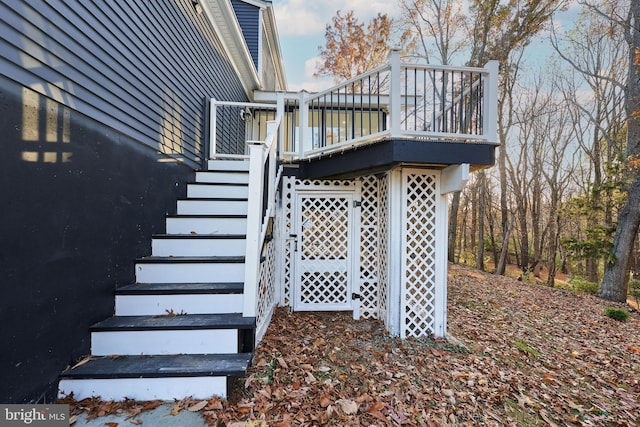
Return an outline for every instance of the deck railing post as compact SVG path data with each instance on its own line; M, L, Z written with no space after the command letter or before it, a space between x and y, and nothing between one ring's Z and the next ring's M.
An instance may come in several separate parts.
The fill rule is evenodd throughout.
M498 97L498 87L499 61L495 60L491 60L486 64L485 68L488 72L488 77L485 82L484 91L483 132L486 139L492 143L497 143Z
M390 128L390 135L393 139L401 136L401 84L401 54L399 49L393 49L389 52L390 74L390 98L389 102Z
M279 142L278 133L279 135L278 122L275 120L267 122L267 137L273 134L272 141L267 140L267 153L265 154L269 156L268 166L269 164L268 179L268 203L267 205L270 212L270 217L275 217L275 185L277 165L278 160L276 155Z
M299 106L300 117L298 141L298 156L300 159L304 158L305 147L306 143L306 136L308 127L309 111L307 96L306 91L302 90L299 95L300 97L299 103L300 107Z
M284 153L285 149L284 145L285 135L285 128L284 123L286 123L285 116L285 96L284 92L278 92L276 99L276 117L281 117L281 122L278 129L277 138L278 145L277 146L277 156L278 160L284 159Z
M216 151L216 134L217 130L216 115L216 110L217 106L215 98L211 98L210 103L210 113L209 111L210 117L210 127L209 132L210 130L209 141L209 158L211 159L215 157Z
M262 220L262 212L264 165L264 144L260 143L251 143L249 146L249 176L247 218L246 246L245 257L245 270L243 300L243 316L248 317L256 317L256 311L261 249L260 240Z

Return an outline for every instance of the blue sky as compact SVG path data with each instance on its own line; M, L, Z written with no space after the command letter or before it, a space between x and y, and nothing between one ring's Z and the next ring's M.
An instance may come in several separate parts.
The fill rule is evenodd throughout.
M290 90L306 89L310 91L316 91L333 86L331 79L317 79L313 77L318 57L318 47L324 44L324 32L327 25L338 10L344 11L353 10L360 21L366 23L379 13L386 13L391 17L398 17L400 13L396 0L272 0L283 54L287 79ZM536 63L544 64L544 57L550 54L550 44L548 40L548 35L543 34L539 39L534 41L529 49L530 53L540 58ZM571 17L575 15L576 9L574 1L574 7L556 20L556 25L559 29L571 27Z

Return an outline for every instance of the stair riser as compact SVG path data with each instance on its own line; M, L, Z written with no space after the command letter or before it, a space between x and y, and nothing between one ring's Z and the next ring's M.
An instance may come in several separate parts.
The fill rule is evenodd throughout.
M246 218L187 218L174 217L166 219L166 230L167 234L190 234L194 233L199 234L242 234L246 233L246 226L247 228Z
M242 294L212 294L208 295L196 294L194 295L116 295L115 306L115 315L120 316L153 315L166 315L169 311L178 314L212 314L235 313L243 312L243 298Z
M217 239L186 238L182 239L152 239L152 254L155 256L244 256L246 249L246 241L243 239Z
M122 355L141 355L184 354L229 354L238 352L238 329L197 329L195 330L160 330L91 332L91 338L92 346L91 350L93 356Z
M219 160L208 160L208 170L238 170L249 171L249 161L241 161Z
M246 215L247 211L247 201L229 201L207 200L179 200L177 203L177 215Z
M218 282L243 282L245 273L244 263L195 263L191 264L183 263L159 263L155 264L136 264L136 281L139 283L195 283Z
M208 399L215 395L227 399L227 377L222 376L214 377L176 377L154 378L127 378L105 379L62 379L59 384L59 396L62 397L72 391L75 399L80 400L98 395L105 401L121 401L127 398L141 401L164 400L170 401L183 399L187 396L197 399Z
M248 198L248 186L237 186L215 185L216 186L206 185L188 184L187 189L187 198Z
M236 173L214 172L196 172L195 181L205 183L248 183L249 179L248 173Z

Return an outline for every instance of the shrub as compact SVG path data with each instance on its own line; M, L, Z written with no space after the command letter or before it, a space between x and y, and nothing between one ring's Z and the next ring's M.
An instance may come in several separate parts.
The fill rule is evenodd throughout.
M623 322L626 322L630 316L629 312L621 308L611 307L607 307L604 312L606 316L615 320Z
M599 288L600 287L598 283L591 282L577 277L571 277L570 282L572 290L579 292L590 294L592 295L598 292Z
M629 283L629 295L630 295L636 298L640 298L640 280L630 280Z

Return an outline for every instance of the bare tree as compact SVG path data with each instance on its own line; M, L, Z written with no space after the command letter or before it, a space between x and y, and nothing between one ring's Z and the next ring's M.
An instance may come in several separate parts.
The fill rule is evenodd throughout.
M564 39L569 48L563 48L557 37L551 39L561 58L581 75L593 94L593 103L572 95L572 103L579 107L580 115L586 119L592 129L591 141L581 144L592 165L592 174L589 178L586 195L594 212L602 212L601 216L590 214L586 230L606 230L616 223L615 212L616 206L610 189L612 182L621 179L613 173L613 168L621 159L627 163L637 155L640 124L636 124L640 88L637 79L639 69L636 53L640 38L637 27L639 6L637 1L626 1L606 0L598 3L582 2L585 10L576 29ZM637 202L640 198L640 194L634 194L637 171L626 166L626 204L617 217L617 227L610 252L605 261L605 273L599 295L607 299L622 301L626 299L631 253L640 220ZM587 277L594 282L598 279L597 252L587 259ZM621 155L623 151L619 137L625 124L627 133L625 159ZM579 141L583 134L576 134Z
M629 47L627 92L626 97L627 133L626 162L626 173L629 183L626 187L627 200L618 218L618 223L609 260L606 265L603 279L598 296L612 301L626 301L628 289L629 275L634 244L640 225L640 125L640 54L638 50L640 45L640 0L631 0L628 14L624 22L626 40Z
M462 9L462 2L458 0L398 0L403 13L401 20L407 33L410 37L413 55L431 64L433 55L437 55L435 61L445 65L452 63L454 56L462 51L468 44L468 39L462 35L466 27L466 17Z

